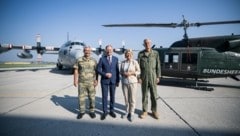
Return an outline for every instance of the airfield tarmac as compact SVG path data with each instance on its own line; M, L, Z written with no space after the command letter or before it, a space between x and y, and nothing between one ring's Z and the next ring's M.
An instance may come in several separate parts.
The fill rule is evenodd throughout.
M52 69L43 69L39 70L35 69L26 70L0 71L0 136L10 136L14 135L21 136L46 136L50 135L67 136L84 136L88 135L95 136L124 136L128 135L145 136L163 135L168 136L172 135L187 136L240 135L240 83L231 79L223 78L209 79L209 83L204 83L214 88L214 91L204 91L187 88L184 82L176 82L173 80L162 80L158 88L158 111L160 114L160 120L153 119L150 114L144 119L140 119L137 115L141 113L141 88L140 83L138 87L136 111L136 115L134 121L130 122L126 119L122 119L121 116L124 112L124 101L121 86L116 89L116 108L117 118L107 117L104 121L100 120L101 109L101 89L99 84L97 88L96 101L96 112L97 116L95 119L91 119L88 114L84 115L83 119L77 120L78 107L77 90L73 85L73 77L68 70L59 71L54 68ZM150 111L150 99L149 101L149 113Z

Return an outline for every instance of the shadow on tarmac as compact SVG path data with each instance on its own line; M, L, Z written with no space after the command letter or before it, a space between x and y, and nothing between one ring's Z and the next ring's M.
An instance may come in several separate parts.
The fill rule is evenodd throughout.
M79 113L78 98L79 97L68 96L70 95L64 95L64 97L60 96L52 95L51 100L56 106L60 106L69 111L77 115ZM102 98L99 97L95 97L95 113L101 115L102 113ZM125 114L125 105L119 104L120 103L115 103L115 112L121 116ZM89 101L87 97L86 100L86 112L88 112ZM135 109L135 112L138 116L141 112L141 110L139 109Z
M18 116L0 116L0 135L3 136L37 136L35 135L44 136L86 136L129 136L157 136L155 135L162 136L171 136L175 135L180 136L198 136L192 130L186 127L179 128L160 125L147 125L143 123L134 124L130 123L126 124L115 122L110 123L105 121L98 122L93 120L88 121L78 120L56 119L54 118L38 117ZM199 128L200 135L216 135L227 136L227 135L236 136L240 133L231 131L217 130L203 129Z
M68 75L73 75L73 69L65 69L59 70L58 68L54 68L52 69L48 72L55 74Z

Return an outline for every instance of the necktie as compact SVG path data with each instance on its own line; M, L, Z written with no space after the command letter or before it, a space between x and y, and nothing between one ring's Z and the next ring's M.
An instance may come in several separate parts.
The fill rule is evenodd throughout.
M109 55L107 58L108 59L108 63L111 64L111 60Z

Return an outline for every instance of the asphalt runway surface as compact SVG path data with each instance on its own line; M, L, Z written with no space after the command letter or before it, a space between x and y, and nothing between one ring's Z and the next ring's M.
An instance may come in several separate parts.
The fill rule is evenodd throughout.
M48 136L52 135L65 136L125 136L129 135L144 136L171 136L175 135L182 136L219 136L240 135L240 82L227 78L207 79L210 81L201 83L201 85L206 85L214 89L214 91L206 91L189 88L189 82L169 78L163 79L158 87L158 111L161 115L159 120L154 119L151 115L151 111L150 107L151 103L149 97L149 115L144 119L138 118L142 108L141 99L141 84L138 85L137 100L135 115L133 122L127 120L122 118L125 107L121 85L116 89L116 103L115 107L117 118L113 118L109 115L104 121L100 120L102 109L101 88L100 83L96 89L96 118L92 119L86 113L81 120L76 119L78 112L78 106L77 89L73 85L73 75L67 70L59 71L55 69L33 69L27 70L22 69L10 71L0 71L0 135L3 136Z

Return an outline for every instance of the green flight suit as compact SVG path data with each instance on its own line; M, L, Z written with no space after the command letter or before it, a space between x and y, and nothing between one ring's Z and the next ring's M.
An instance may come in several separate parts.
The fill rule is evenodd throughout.
M96 91L94 87L94 79L95 81L97 77L96 73L97 61L93 58L92 57L88 59L84 57L80 57L74 66L74 68L78 69L79 76L78 79L78 91L79 103L79 107L80 113L84 113L86 109L85 100L86 95L88 95L89 100L90 104L90 109L89 107L90 112L94 112L95 108L95 97Z
M148 93L150 89L151 99L151 109L153 112L157 112L157 100L156 100L158 96L157 95L157 84L156 82L158 77L162 76L161 75L160 60L158 52L154 50L151 50L149 53L144 50L138 53L138 60L140 67L141 71L140 78L142 81L142 105L143 112L147 112L148 110Z

